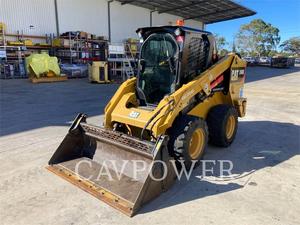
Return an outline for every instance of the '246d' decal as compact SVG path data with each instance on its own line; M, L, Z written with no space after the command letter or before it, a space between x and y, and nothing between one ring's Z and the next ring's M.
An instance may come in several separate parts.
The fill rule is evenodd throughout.
M245 69L232 69L231 72L231 81L236 81L240 78L242 78L245 74Z

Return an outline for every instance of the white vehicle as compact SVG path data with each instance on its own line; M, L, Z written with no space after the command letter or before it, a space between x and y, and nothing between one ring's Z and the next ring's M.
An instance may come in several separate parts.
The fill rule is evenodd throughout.
M260 57L259 59L259 63L264 64L269 64L270 62L270 58L268 57Z
M243 61L244 60L249 64L255 64L256 61L255 60L253 57L243 57Z

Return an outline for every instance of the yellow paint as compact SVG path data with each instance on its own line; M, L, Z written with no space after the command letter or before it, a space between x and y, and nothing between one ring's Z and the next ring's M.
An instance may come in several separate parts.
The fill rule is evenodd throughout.
M104 83L109 83L110 81L108 77L108 62L104 61L95 61L91 64L93 65L88 64L88 69L89 79L91 82ZM100 68L103 68L104 75L103 80L100 80Z
M190 138L189 149L189 154L191 158L192 159L196 160L202 153L204 149L205 141L205 135L203 130L199 128L197 129L196 129L192 135L191 140Z
M184 108L189 105L191 99L197 94L203 92L207 95L211 95L210 83L223 73L231 69L235 70L239 69L245 69L246 63L234 54L229 54L207 70L201 74L192 81L184 85L172 94L164 98L152 112L143 108L136 107L137 103L135 94L136 78L133 78L128 80L122 84L106 107L105 110L105 119L104 123L106 128L112 128L114 122L124 123L131 127L144 128L145 125L154 114L161 110L161 111L149 125L146 129L150 129L155 121L157 121L153 127L152 131L154 136L157 137L162 134L165 134L167 129L171 127L175 119ZM234 78L230 82L229 92L226 96L222 92L218 92L193 108L188 114L200 117L206 119L209 110L214 106L220 104L225 104L234 105L239 113L239 116L244 116L246 104L246 99L240 97L240 89L244 86L244 81ZM237 72L236 71L229 75L237 76ZM126 107L131 103L134 107ZM134 118L130 115L139 115Z
M234 133L235 128L236 124L236 123L235 119L233 115L229 116L229 117L226 123L226 135L227 139L231 139Z

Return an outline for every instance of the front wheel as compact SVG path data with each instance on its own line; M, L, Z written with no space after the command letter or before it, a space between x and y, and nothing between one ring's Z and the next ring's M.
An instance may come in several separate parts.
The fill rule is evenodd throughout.
M193 160L199 161L203 157L205 148L207 144L208 138L208 129L206 123L203 119L191 116L184 115L176 119L171 129L170 134L169 149L172 156L177 160L184 160L184 165L185 163L186 168L190 168Z

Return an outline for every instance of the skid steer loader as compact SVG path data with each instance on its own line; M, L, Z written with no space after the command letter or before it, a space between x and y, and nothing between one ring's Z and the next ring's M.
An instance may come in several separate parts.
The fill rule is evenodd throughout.
M142 43L137 75L122 84L106 106L103 126L96 126L87 123L85 114L79 114L75 119L66 136L50 160L47 169L60 176L115 208L130 216L134 215L143 205L156 197L161 193L169 189L176 179L175 169L180 165L190 168L193 162L201 159L208 141L218 146L227 147L233 142L236 134L238 122L237 118L245 116L246 100L243 96L246 63L237 55L233 53L219 59L216 53L215 39L211 33L181 26L164 26L158 27L139 28L137 32Z

